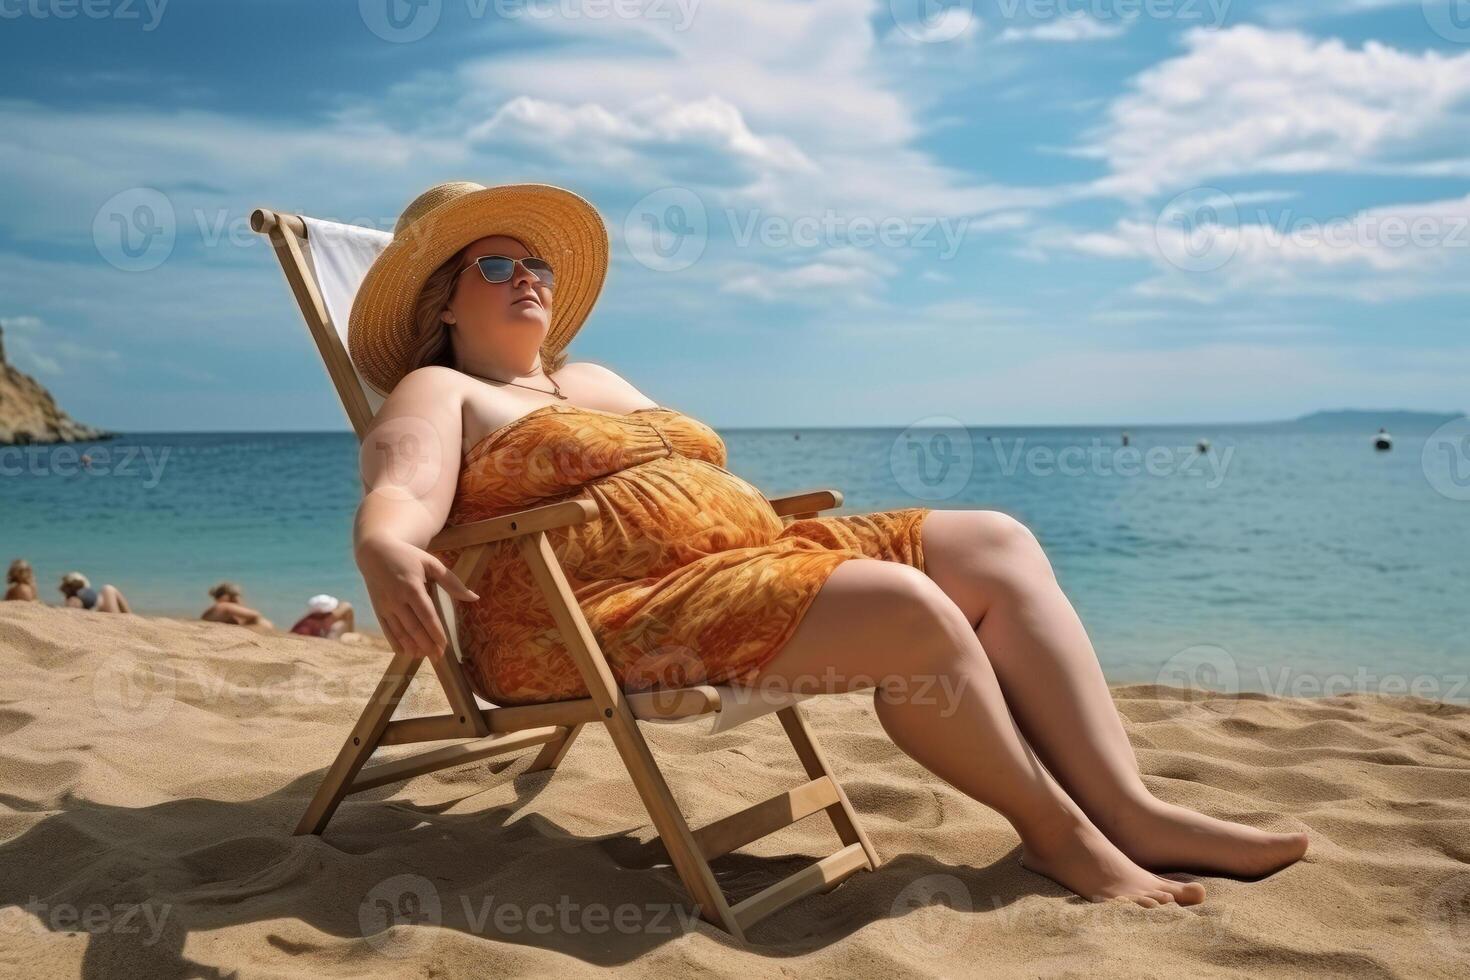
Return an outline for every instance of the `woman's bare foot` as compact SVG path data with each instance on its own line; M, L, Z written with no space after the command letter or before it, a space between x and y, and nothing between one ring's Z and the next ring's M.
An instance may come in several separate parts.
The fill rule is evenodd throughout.
M1154 800L1121 816L1106 828L1107 836L1129 857L1143 867L1163 871L1189 871L1245 878L1263 877L1299 860L1308 850L1308 836L1303 833L1273 833L1207 816L1183 807Z
M1122 897L1149 908L1164 904L1194 905L1204 901L1204 887L1197 883L1181 883L1162 878L1138 866L1116 847L1090 822L1069 819L1046 831L1029 833L1023 837L1022 866L1049 878L1094 903Z

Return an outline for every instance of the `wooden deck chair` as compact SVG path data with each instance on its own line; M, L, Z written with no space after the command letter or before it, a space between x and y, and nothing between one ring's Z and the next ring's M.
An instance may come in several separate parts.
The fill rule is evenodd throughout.
M586 699L506 707L489 706L474 694L462 667L452 600L435 585L437 609L451 644L434 665L450 710L443 715L392 719L421 661L396 650L372 698L357 721L296 828L297 834L320 834L345 796L438 770L538 746L530 771L556 768L585 724L604 725L678 874L704 918L744 941L744 931L766 916L807 895L832 888L854 872L878 867L879 858L797 704L801 697L752 696L749 688L705 686L627 695L620 689L567 581L545 531L598 518L599 510L591 499L571 499L443 530L430 541L430 549L463 549L453 572L473 589L491 543L513 538L547 599L554 621L590 692ZM713 716L712 732L723 730L775 711L809 780L801 785L695 830L689 827L638 726L638 721L682 721ZM252 229L268 237L359 441L366 435L382 399L358 376L345 348L345 332L352 299L369 265L391 236L369 229L261 209L252 212ZM826 813L843 845L840 849L733 906L718 887L709 862L820 811ZM835 490L815 490L769 500L784 522L839 506L843 497ZM365 764L380 746L449 741L453 744L365 768Z

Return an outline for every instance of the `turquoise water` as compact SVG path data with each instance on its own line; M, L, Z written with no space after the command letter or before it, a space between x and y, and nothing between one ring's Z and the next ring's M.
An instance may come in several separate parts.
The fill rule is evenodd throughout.
M1399 431L1393 452L1374 453L1364 431L1319 432L1307 427L1196 426L1133 429L1134 455L1120 454L1118 430L1085 428L936 430L864 429L724 430L731 469L770 495L834 486L845 494L844 513L917 505L1005 510L1028 523L1040 538L1086 624L1112 681L1188 679L1217 686L1307 695L1352 687L1466 700L1470 657L1470 503L1436 491L1420 455L1430 431ZM329 591L369 611L351 556L350 532L358 494L355 441L349 433L151 434L73 448L94 455L92 471L83 471L63 446L12 450L0 462L0 562L23 556L36 565L46 601L56 601L55 581L70 568L121 587L139 613L196 615L207 605L206 588L222 578L243 583L247 601L288 627L311 594Z

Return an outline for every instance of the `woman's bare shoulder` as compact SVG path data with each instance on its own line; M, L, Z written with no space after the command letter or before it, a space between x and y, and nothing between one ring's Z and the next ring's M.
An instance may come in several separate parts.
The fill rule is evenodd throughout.
M556 374L558 380L573 381L590 393L595 392L597 396L618 402L653 402L634 385L606 366L590 361L567 363Z
M422 413L432 407L447 408L451 405L457 406L463 403L468 380L464 374L452 368L434 365L415 368L400 379L387 398L388 416L404 412Z
M413 370L404 375L395 386L394 391L404 388L411 390L449 385L459 386L466 380L466 376L461 372L453 368L439 365L427 365Z

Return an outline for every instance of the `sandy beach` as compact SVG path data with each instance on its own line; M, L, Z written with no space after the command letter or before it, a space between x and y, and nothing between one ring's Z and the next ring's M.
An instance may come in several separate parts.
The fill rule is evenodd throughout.
M291 828L382 667L384 651L206 623L0 603L0 973L15 976L125 976L590 975L611 967L637 975L967 975L1216 976L1265 973L1331 976L1465 976L1470 955L1470 709L1421 700L1363 695L1317 700L1212 697L1141 685L1113 689L1150 786L1161 798L1260 827L1309 830L1313 846L1305 861L1259 883L1206 878L1206 904L1190 909L1087 904L1018 866L1015 836L999 817L924 773L886 740L864 695L810 701L806 709L885 863L763 921L743 949L692 913L604 732L586 732L557 772L522 775L532 754L470 765L348 799L322 839L291 837ZM676 726L645 726L655 753L696 825L803 781L777 722L768 717L718 737L692 736ZM837 844L827 824L812 818L714 865L730 898L747 896ZM437 691L417 681L407 710L438 711ZM386 907L409 912L418 924L384 928Z

